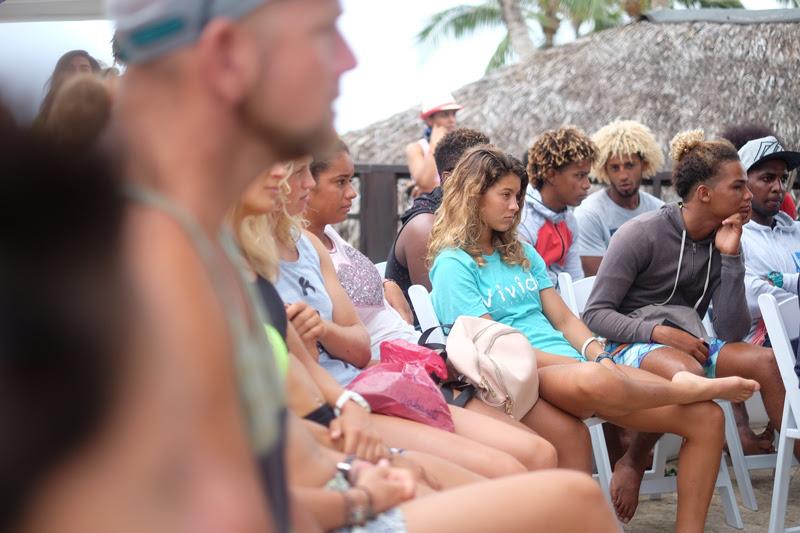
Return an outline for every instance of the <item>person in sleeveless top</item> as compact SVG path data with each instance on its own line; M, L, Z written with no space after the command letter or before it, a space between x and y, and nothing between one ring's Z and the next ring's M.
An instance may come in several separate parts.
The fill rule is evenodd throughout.
M191 428L191 444L183 454L193 468L193 482L186 500L196 506L201 531L258 531L302 529L309 519L300 508L291 509L282 468L285 437L285 402L276 365L263 329L264 314L229 254L235 254L228 237L219 238L223 218L253 178L275 162L307 152L332 135L332 104L341 74L355 66L355 59L335 26L340 11L335 0L276 2L241 0L234 2L173 2L169 0L109 0L109 13L116 26L115 50L128 69L121 80L114 110L126 152L126 171L133 199L126 225L126 248L137 291L150 322L155 354L171 364L185 394L183 422ZM176 23L164 32L164 15Z
M435 457L414 451L390 454L375 466L343 455L324 453L320 445L340 450L343 438L335 436L337 431L347 431L345 419L365 412L355 402L346 401L339 417L331 420L328 434L312 411L304 427L295 428L290 438L289 459L294 491L300 504L308 508L324 530L382 532L416 532L439 531L450 527L482 529L499 523L493 513L501 513L503 531L570 531L590 528L602 532L616 530L615 521L596 484L587 476L578 473L548 471L488 481ZM253 271L260 276L259 284L277 271L279 260L266 235L257 231L266 218L256 213L265 198L278 193L285 169L279 168L277 173L267 173L254 182L243 197L240 206L247 204L248 214L238 207L233 224L238 240ZM341 389L308 354L292 325L288 323L287 340L290 349L289 400L294 409L299 396L315 398L318 403L336 397ZM379 415L369 415L376 429L390 440L413 437L419 441L424 434L441 436L432 440L442 454L456 456L472 446L461 437L413 422ZM484 466L496 467L507 461L496 450L485 448L474 452ZM588 508L581 515L566 512L570 498L579 498ZM407 458L423 466L423 479L409 478ZM517 496L533 491L542 493L532 505L522 503ZM350 471L337 470L336 460ZM358 435L347 437L348 442L361 440ZM456 511L465 505L469 511ZM363 456L360 445L356 455ZM431 493L431 485L439 488Z
M408 167L415 187L413 196L430 192L440 184L440 178L433 155L440 140L449 132L456 128L456 113L462 108L449 93L436 93L428 96L423 103L420 118L427 124L424 137L407 145L405 150Z

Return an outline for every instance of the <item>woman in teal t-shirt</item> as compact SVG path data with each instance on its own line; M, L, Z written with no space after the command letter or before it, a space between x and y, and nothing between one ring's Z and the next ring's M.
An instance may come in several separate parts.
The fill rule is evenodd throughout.
M678 481L677 531L702 531L715 483L724 440L722 411L709 399L722 398L740 401L756 391L756 382L732 377L724 384L682 372L670 381L638 369L617 366L583 323L571 313L549 281L543 261L531 247L517 240L516 229L520 220L528 174L519 162L493 146L483 145L466 152L445 184L443 203L438 209L429 245L433 304L442 323L451 323L460 315L477 316L502 322L523 332L537 349L541 398L581 419L595 414L623 427L640 431L677 433L685 438L681 453L681 476ZM624 492L634 490L637 495L642 472L629 472L618 463L611 485L618 515L626 521L633 515ZM537 427L537 405L522 420L531 427ZM534 180L551 180L552 176L532 176ZM553 154L557 162L564 154ZM598 364L575 364L591 361Z

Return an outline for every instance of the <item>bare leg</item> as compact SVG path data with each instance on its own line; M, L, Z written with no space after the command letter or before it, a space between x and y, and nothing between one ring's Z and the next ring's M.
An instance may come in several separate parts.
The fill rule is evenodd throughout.
M400 418L372 414L372 424L389 445L418 451L444 458L484 477L492 478L525 472L527 468L509 454L459 435Z
M597 414L607 419L637 411L667 405L692 403L716 398L747 399L758 387L757 382L737 377L728 377L724 382L719 379L710 380L694 376L685 372L679 372L671 382L642 370L621 366L610 368L596 363L578 363L547 366L539 369L540 395L554 405L575 416L583 418Z
M402 467L418 465L420 469L416 474L429 486L435 490L445 490L486 480L486 478L439 457L421 452L407 451L401 455L392 457L393 465ZM406 458L411 464L406 464Z
M628 523L635 513L639 499L639 492L643 476L651 457L650 452L657 441L662 435L661 433L648 433L636 432L629 448L619 460L614 464L612 478L609 486L612 502L619 518L624 523Z
M642 362L641 368L670 380L677 372L686 371L700 376L704 375L704 369L696 359L690 355L673 348L661 348L650 353ZM746 411L741 403L733 403L734 411L742 445L746 454L765 453L769 452L772 447L772 438L766 443L750 429ZM739 343L726 345L720 353L718 359L718 364L723 352L730 346L732 347ZM763 384L759 381L760 386L764 388Z
M464 487L407 502L401 506L410 533L451 531L478 532L491 531L514 532L571 533L578 531L590 531L600 533L619 532L619 527L597 484L589 477L581 473L560 470L531 473Z
M545 438L554 445L558 454L558 467L576 470L587 473L591 473L592 467L592 455L591 441L588 429L583 421L565 412L549 403L541 397L531 410L523 417L522 422Z
M757 435L750 426L749 416L744 403L732 403L732 408L739 433L742 446L745 455L761 454L766 453L774 453L775 449L773 445L774 437L774 429L771 420L768 424L766 429L762 433Z
M662 433L667 432L681 435L685 439L679 456L678 497L676 532L703 532L708 509L718 472L724 439L724 416L720 408L712 402L703 402L689 405L674 405L645 410L628 415L611 419L615 424L640 431Z
M774 426L779 428L782 420L785 391L781 376L771 349L765 348L744 343L729 343L724 346L718 355L717 364L717 376L728 376L737 375L758 381L761 387L761 394L768 417ZM800 442L795 442L794 456L800 459Z
M555 468L558 462L556 448L544 438L532 432L526 427L503 413L484 404L478 399L473 399L467 405L467 409L450 406L457 434L474 441L509 454L520 462L530 471Z

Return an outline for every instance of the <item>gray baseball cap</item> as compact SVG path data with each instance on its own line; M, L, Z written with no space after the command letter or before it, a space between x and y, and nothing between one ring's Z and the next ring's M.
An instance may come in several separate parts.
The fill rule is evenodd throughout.
M236 19L244 16L270 0L105 0L108 16L116 26L115 43L117 54L122 61L130 64L143 63L193 43L198 39L207 23L217 17Z
M792 170L800 165L800 152L788 151L784 149L775 136L768 136L747 142L738 152L741 161L747 172L757 164L768 160L779 159L785 161L787 165L787 170Z

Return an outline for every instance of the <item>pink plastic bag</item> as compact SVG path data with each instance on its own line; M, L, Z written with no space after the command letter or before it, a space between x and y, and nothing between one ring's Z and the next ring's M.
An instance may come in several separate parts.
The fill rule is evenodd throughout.
M434 374L442 380L447 379L448 373L446 363L438 353L426 347L411 343L405 340L397 339L398 340L385 341L380 344L381 360L382 363L409 363L413 362L422 365L428 374Z
M441 392L423 367L416 363L396 363L383 363L367 368L350 383L347 388L361 394L369 403L375 413L405 418L454 433L454 424L448 407Z

